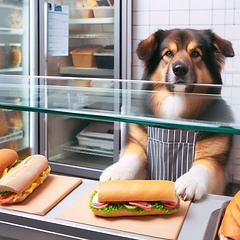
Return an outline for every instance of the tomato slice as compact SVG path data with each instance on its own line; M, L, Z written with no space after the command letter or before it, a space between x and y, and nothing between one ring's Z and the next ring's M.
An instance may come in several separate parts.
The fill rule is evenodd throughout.
M15 196L15 194L11 194L9 195L1 196L0 199L0 203L2 204L9 203L9 201L11 201Z
M129 202L130 205L136 206L147 211L151 211L152 207L153 206L149 203L145 202L139 202L141 201L137 202Z

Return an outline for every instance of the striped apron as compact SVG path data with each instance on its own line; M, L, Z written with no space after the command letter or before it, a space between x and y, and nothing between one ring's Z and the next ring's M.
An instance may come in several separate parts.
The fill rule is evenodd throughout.
M147 146L148 168L148 178L155 180L169 180L174 181L182 175L188 171L191 166L194 159L195 153L195 145L197 136L197 132L185 130L175 129L164 129L156 127L148 127L148 142Z

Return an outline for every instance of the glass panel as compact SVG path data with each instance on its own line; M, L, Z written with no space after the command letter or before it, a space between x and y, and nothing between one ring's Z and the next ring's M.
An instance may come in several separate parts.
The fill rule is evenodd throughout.
M113 123L109 122L95 121L91 121L83 119L69 117L65 117L57 115L48 115L48 144L47 144L49 160L57 163L61 163L77 167L90 168L94 171L94 169L102 170L113 163L114 135Z
M217 94L221 86L211 85L194 85L195 89L200 88L203 93L189 94L178 93L177 96L180 99L187 96L188 106L191 109L193 103L201 103L201 107L205 107L213 101L217 103L220 109L214 107L214 111L208 111L197 120L194 116L186 117L174 117L174 113L169 117L162 117L153 115L146 104L146 99L153 94L161 95L165 91L159 91L147 90L145 86L150 83L145 81L100 79L47 77L46 78L34 77L1 75L0 78L1 87L0 92L0 108L55 114L64 116L95 120L110 121L127 122L174 128L180 128L227 133L236 134L240 134L240 122L238 114L239 98L239 86L223 86L222 89L222 94ZM234 120L228 119L230 117L224 113L221 104L224 99L233 112ZM121 85L127 87L120 89L112 86L117 82ZM122 102L120 111L113 106ZM211 91L213 94L204 94L205 91ZM31 98L29 98L26 92L31 92ZM38 86L38 82L46 83ZM177 105L174 110L179 111ZM140 88L145 88L145 90L140 90Z
M38 16L35 14L37 9L35 5L35 1L21 0L13 0L9 1L0 1L0 74L29 75L35 73L36 55L34 44L35 44L35 36L37 33L35 22ZM8 147L17 150L22 159L32 151L35 145L34 140L35 136L31 138L30 134L34 135L33 131L34 123L31 122L30 114L26 112L27 113L12 109L0 109L1 115L0 122L1 120L0 139L0 148ZM29 100L30 98L28 85L29 83L29 79L21 78L17 78L13 81L11 77L6 79L10 81L9 83L19 84L18 92L12 92L13 95L8 91L1 96L1 102L3 98L10 104L14 104L18 105L22 96ZM3 83L3 92L5 88ZM27 87L20 87L24 85Z
M119 47L114 45L114 32L117 26L114 17L114 10L115 6L112 1L98 1L96 2L84 1L63 0L61 6L68 6L69 12L69 29L68 44L69 48L68 54L57 55L48 53L47 70L47 76L56 76L60 75L65 76L104 77L111 78L116 77L114 66L114 56L116 51ZM59 4L58 0L51 0L51 4ZM48 21L50 21L50 12L48 12ZM51 35L51 29L48 29L48 34Z
M30 75L30 67L34 66L35 59L33 59L33 63L30 64L29 58L30 56L29 52L29 48L34 42L34 35L35 34L31 33L31 38L29 36L30 32L30 23L29 19L30 17L29 13L30 5L29 1L14 0L10 1L0 1L0 17L1 15L0 24L0 73L9 74L21 74ZM31 22L34 27L34 17ZM32 52L33 58L35 57ZM30 38L32 43L30 44Z

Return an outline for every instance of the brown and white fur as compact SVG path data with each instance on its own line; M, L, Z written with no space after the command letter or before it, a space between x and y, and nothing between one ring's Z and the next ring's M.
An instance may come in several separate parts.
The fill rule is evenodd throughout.
M234 57L234 51L230 42L221 38L210 30L176 29L171 30L159 30L144 40L139 43L137 50L138 57L141 59L144 67L143 80L149 80L150 85L146 87L152 91L147 98L147 112L152 114L158 117L172 119L188 119L205 121L233 121L232 114L227 105L221 97L221 89L222 81L220 72L224 63L225 57ZM231 136L226 134L221 134L206 132L200 132L197 138L194 161L189 171L177 179L175 183L176 193L186 199L190 199L199 200L204 194L209 193L222 194L225 186L224 175L224 170L227 162L228 154L231 142ZM116 180L121 179L147 179L147 156L146 152L147 140L147 129L145 125L129 124L128 140L121 154L120 160L106 169L100 177L100 181ZM206 97L212 94L219 96L218 99ZM215 84L218 87L210 87Z

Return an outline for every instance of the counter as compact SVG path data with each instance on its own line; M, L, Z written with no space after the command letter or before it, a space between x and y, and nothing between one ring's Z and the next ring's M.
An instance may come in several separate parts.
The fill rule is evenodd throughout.
M80 185L44 216L41 216L0 208L0 222L1 236L3 236L25 240L39 240L46 239L50 240L77 239L102 240L100 239L108 240L133 239L138 240L143 239L142 235L135 234L109 229L103 228L61 220L55 218L57 215L89 189L95 185L96 181L85 179L83 179L83 183ZM201 201L191 204L178 239L181 240L203 239L204 234L211 214L214 210L220 208L224 202L232 199L229 197L213 195L209 195ZM158 238L148 237L144 236L144 240L153 240Z

